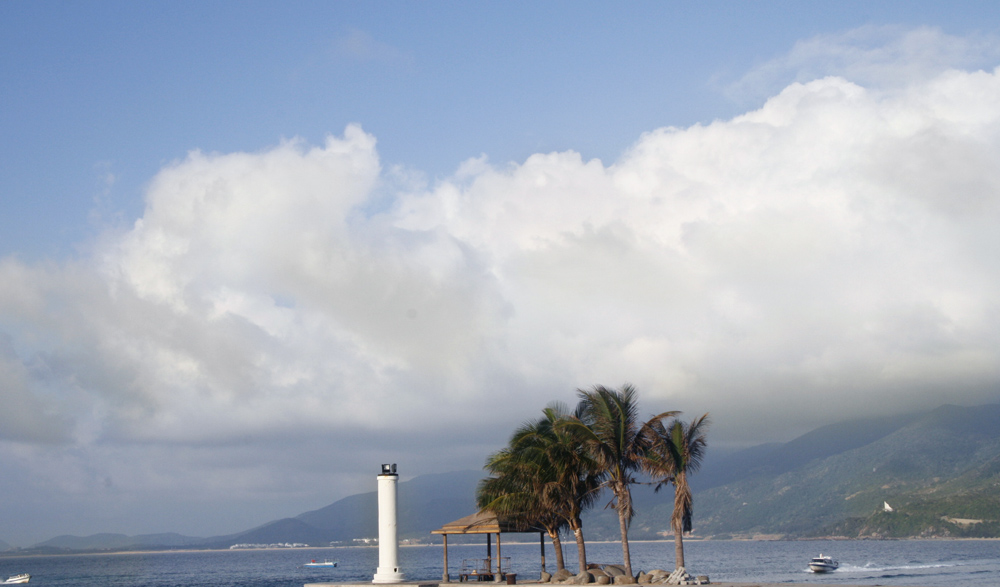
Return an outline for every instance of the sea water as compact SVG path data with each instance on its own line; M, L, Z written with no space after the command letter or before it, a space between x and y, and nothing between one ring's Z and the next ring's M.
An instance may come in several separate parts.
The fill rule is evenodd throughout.
M868 541L689 541L684 542L687 568L692 575L708 575L713 582L781 582L838 585L901 585L931 587L1000 586L1000 540ZM23 572L32 574L30 585L39 587L298 587L311 582L371 582L378 564L377 547L347 547L341 548L210 551L44 556L0 556L0 579ZM407 580L440 581L443 569L442 545L401 547L398 560ZM674 542L631 542L633 570L674 569ZM501 543L501 556L510 558L512 569L520 579L537 579L540 572L540 544L536 543ZM482 544L449 545L449 569L454 582L463 560L486 557L485 536ZM619 542L587 543L588 561L617 564L623 559ZM838 571L822 575L808 572L808 560L822 553L841 561ZM577 570L575 543L565 543L565 563L571 571ZM311 560L339 560L338 568L309 568L302 566ZM555 570L555 558L551 545L546 543L546 570Z

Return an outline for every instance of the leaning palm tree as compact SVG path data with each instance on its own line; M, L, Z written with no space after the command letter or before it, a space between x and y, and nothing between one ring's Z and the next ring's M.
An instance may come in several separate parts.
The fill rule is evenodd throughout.
M626 384L619 390L612 390L600 385L588 390L578 390L580 401L577 418L568 418L562 426L578 437L584 444L605 475L603 485L613 493L613 500L608 504L618 512L625 570L628 577L633 578L628 540L628 527L634 515L630 487L635 482L634 473L640 470L651 439L648 429L652 424L674 416L679 412L665 412L641 423L638 417L637 392L633 386Z
M592 457L583 442L562 424L569 418L578 418L579 414L569 415L562 404L554 403L543 409L544 416L532 427L525 429L523 434L515 434L510 443L520 450L537 450L548 467L547 475L552 479L546 487L547 497L545 501L553 504L556 512L565 519L576 540L578 556L579 573L587 569L586 547L583 532L582 514L596 502L604 475Z
M672 484L675 491L673 513L671 519L671 525L675 538L676 569L685 567L682 533L692 531L693 501L691 490L687 480L688 474L699 470L707 448L706 434L709 423L708 413L688 424L676 419L666 426L659 421L649 428L651 449L643 466L652 475L659 478L656 490L667 484Z
M545 489L551 479L545 477L546 468L537 451L525 451L511 445L487 457L485 469L492 474L478 484L476 495L477 505L481 511L489 511L517 526L528 527L536 524L544 528L552 541L558 571L565 568L560 533L567 525L565 518L557 515Z

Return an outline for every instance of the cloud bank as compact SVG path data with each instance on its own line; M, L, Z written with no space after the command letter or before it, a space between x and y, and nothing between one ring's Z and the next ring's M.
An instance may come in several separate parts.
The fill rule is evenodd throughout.
M716 439L747 442L782 439L835 418L997 400L1000 375L1000 311L1000 71L946 70L910 83L870 89L836 76L790 85L755 111L710 124L650 131L613 163L583 159L575 151L537 154L518 164L494 165L484 158L464 162L453 176L433 185L414 184L380 165L375 138L355 125L317 147L293 140L257 153L193 153L161 170L149 184L144 214L128 230L108 233L79 259L31 266L11 257L0 262L0 461L40 495L115 494L124 519L130 498L181 491L195 476L207 495L241 488L250 498L318 507L331 501L295 486L325 484L330 493L350 490L383 459L409 463L409 473L475 467L511 430L551 400L573 401L576 387L636 383L647 411L713 412ZM324 471L316 471L303 451L324 452Z

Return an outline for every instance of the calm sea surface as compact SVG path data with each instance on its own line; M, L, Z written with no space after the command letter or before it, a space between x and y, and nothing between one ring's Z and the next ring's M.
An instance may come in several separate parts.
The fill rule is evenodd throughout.
M750 541L686 541L687 570L693 575L709 575L713 582L793 582L826 585L850 584L943 587L1000 585L1000 541L812 541L790 542ZM240 551L180 552L63 556L0 557L0 579L25 571L33 575L29 586L120 587L128 586L171 587L301 587L304 583L331 581L371 581L378 562L377 547L359 548L291 549ZM440 580L442 572L442 549L440 545L400 548L400 563L407 580ZM634 570L673 569L673 542L632 542L631 547ZM502 555L511 557L512 565L519 578L537 578L540 568L538 542L531 544L502 544ZM613 563L622 560L620 543L589 543L588 558L591 562ZM463 558L485 557L485 545L449 545L449 560L453 581ZM821 553L830 555L842 562L839 570L829 575L815 575L807 571L807 560ZM311 569L301 566L310 560L339 560L340 567L327 569ZM565 559L570 570L576 570L575 544L566 546ZM550 544L546 546L547 566L550 571L556 566Z

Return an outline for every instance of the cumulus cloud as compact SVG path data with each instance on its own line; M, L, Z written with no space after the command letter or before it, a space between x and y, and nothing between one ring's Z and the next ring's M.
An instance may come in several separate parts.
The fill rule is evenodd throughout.
M566 394L578 385L635 381L660 403L698 398L707 410L754 404L801 408L820 395L871 397L900 408L916 390L967 387L985 392L998 375L992 326L997 203L997 74L950 71L889 95L834 77L789 86L755 112L704 126L659 129L646 134L612 166L568 152L533 155L521 164L495 167L483 159L468 161L447 182L397 194L391 207L373 214L365 206L384 185L373 138L356 126L318 148L291 141L260 153L208 154L196 152L161 171L150 185L145 213L129 231L107 237L91 262L41 270L6 261L6 314L22 314L15 339L24 361L7 369L14 389L31 389L28 363L73 388L74 401L102 406L85 417L59 414L76 422L76 434L173 441L229 437L243 432L330 425L377 429L388 420L413 429L483 409L498 395L508 418L538 394Z
M318 482L303 459L274 455L297 446L331 446L333 470L356 471L387 456L423 470L475 466L517 424L553 398L572 402L575 387L635 382L649 411L680 408L692 413L714 412L717 438L759 442L850 415L932 407L943 402L995 402L1000 381L1000 232L1000 72L947 69L886 91L832 76L789 85L754 112L706 125L652 130L611 165L568 152L533 155L523 162L496 166L484 158L466 161L452 177L431 186L396 185L380 165L374 137L355 126L315 147L294 140L257 153L193 154L164 168L149 184L144 214L128 230L104 235L90 258L31 267L11 257L0 262L0 388L5 459L23 459L27 448L61 442L65 449L50 465L70 487L141 488L195 470L255 479L254 459L276 458L282 481ZM156 446L157 465L129 473L113 463ZM244 485L262 493L279 491L274 480Z

